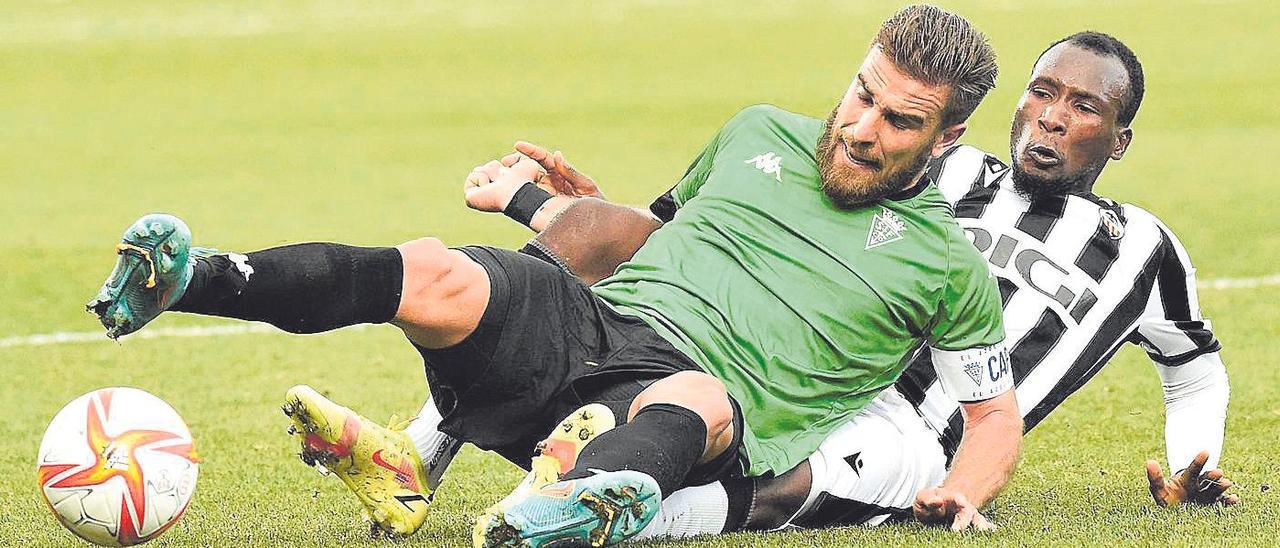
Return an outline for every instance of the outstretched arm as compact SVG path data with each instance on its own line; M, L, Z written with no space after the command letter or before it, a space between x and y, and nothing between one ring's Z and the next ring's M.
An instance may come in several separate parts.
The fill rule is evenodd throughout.
M1222 451L1230 390L1226 369L1220 356L1220 344L1214 334L1211 323L1202 313L1198 302L1195 269L1186 250L1168 227L1157 223L1164 236L1160 271L1151 290L1146 308L1130 340L1138 343L1147 351L1162 382L1166 414L1165 435L1167 460L1171 477L1167 480L1158 462L1152 460L1145 463L1152 496L1159 506L1172 507L1185 503L1204 504L1234 504L1239 497L1226 492L1232 484L1217 467Z

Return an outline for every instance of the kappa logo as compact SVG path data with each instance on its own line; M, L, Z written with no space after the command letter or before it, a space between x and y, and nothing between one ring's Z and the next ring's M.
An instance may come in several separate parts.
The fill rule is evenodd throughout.
M971 362L964 365L964 372L973 380L976 385L981 385L983 377L983 367L981 363L975 362Z
M745 161L746 164L753 164L755 168L760 170L768 175L773 175L778 182L781 182L781 169L782 157L772 152L768 152L754 157Z
M860 451L844 458L845 462L849 465L854 472L860 479L860 471L863 467L864 463L860 456L861 452Z
M907 225L893 211L883 207L881 212L874 215L866 242L865 251L876 247L897 241L902 239Z
M255 272L254 268L247 263L248 258L244 255L232 252L225 255L232 261L235 266L243 275L247 283L251 275Z

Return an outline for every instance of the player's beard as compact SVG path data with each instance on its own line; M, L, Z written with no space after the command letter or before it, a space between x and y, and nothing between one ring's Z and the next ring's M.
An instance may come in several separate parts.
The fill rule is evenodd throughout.
M858 173L848 166L836 161L835 155L840 153L840 139L835 137L834 125L839 105L829 115L817 145L817 157L822 189L837 207L844 209L853 209L863 205L881 200L901 191L919 176L930 157L930 149L926 148L909 162L897 169L887 170L882 169L870 175Z
M1011 177L1015 190L1032 202L1051 197L1057 197L1090 192L1093 183L1106 164L1106 158L1088 165L1075 172L1055 177L1033 174L1024 170L1022 163L1023 159L1018 150L1018 144L1023 141L1019 136L1019 128L1016 116L1011 128L1010 149L1010 157L1012 161Z
M1070 178L1053 178L1034 175L1023 170L1019 163L1014 162L1011 177L1016 191L1030 201L1035 202L1048 197L1063 196L1070 194L1075 187L1075 183Z
M1052 177L1029 173L1023 169L1015 147L1011 147L1012 167L1011 177L1015 190L1032 202L1051 197L1058 197L1076 194L1084 194L1090 190L1092 182L1105 164L1105 160L1085 167L1075 173L1057 177Z

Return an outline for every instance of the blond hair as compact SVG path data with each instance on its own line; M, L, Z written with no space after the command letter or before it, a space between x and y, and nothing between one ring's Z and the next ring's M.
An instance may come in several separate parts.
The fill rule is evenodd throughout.
M988 91L994 87L998 70L995 53L985 36L962 17L930 5L911 5L897 12L883 24L872 43L899 69L913 79L932 85L944 85L952 89L942 115L943 125L947 126L962 122L971 115Z

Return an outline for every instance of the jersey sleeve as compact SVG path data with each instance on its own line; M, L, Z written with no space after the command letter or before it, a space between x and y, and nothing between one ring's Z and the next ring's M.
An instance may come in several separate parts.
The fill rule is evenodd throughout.
M703 148L687 169L680 181L653 202L650 206L650 211L659 219L664 222L670 222L678 209L686 202L694 196L705 182L714 163L714 157L721 139L726 130L722 127Z
M1202 315L1197 298L1195 270L1184 247L1166 226L1159 224L1163 248L1160 268L1145 309L1132 338L1146 351L1162 381L1166 412L1165 432L1167 460L1172 470L1184 469L1200 451L1209 450L1210 456L1205 469L1216 467L1223 445L1226 413L1230 392L1226 370L1219 355L1220 344L1214 335L1209 320Z
M766 116L769 109L768 105L756 105L742 110L737 113L716 132L690 165L679 182L650 204L650 211L663 222L669 222L674 216L676 211L696 195L711 173L716 155L721 144L734 129L751 120Z
M1157 364L1167 367L1178 367L1202 355L1220 350L1220 344L1214 335L1210 321L1202 316L1198 301L1194 268L1185 249L1168 228L1160 223L1162 254L1161 264L1152 291L1133 337Z
M1005 336L1000 295L995 281L976 250L968 248L952 252L953 266L949 271L942 293L939 311L928 337L932 360L938 378L946 392L960 402L972 402L988 399L1013 388L1013 378L1004 341Z

